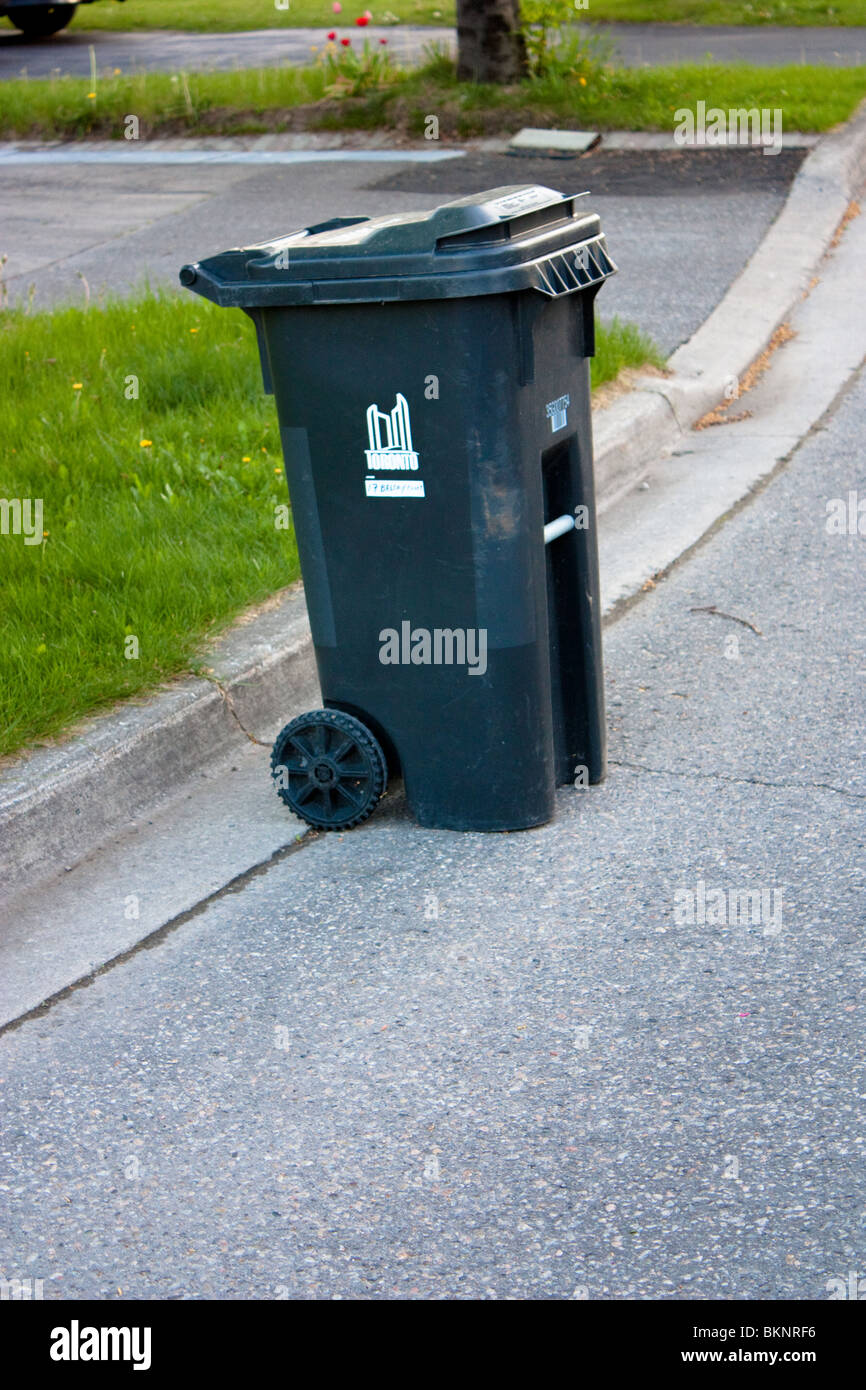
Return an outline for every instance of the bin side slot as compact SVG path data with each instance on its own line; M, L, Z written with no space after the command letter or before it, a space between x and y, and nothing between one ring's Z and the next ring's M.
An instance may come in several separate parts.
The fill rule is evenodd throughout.
M542 453L545 517L552 517L550 527L569 520L567 540L546 548L548 616L556 774L559 785L573 782L582 766L589 784L604 779L606 758L602 683L600 607L598 591L594 501L590 457L587 451L588 430L580 426L574 435ZM588 525L578 527L574 520L574 506L586 506Z

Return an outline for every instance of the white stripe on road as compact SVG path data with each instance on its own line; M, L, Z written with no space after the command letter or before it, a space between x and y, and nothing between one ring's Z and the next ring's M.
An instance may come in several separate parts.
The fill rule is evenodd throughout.
M0 167L28 164L200 164L207 163L236 164L293 164L326 162L427 163L462 157L467 153L462 150L435 151L419 150L314 150L292 151L132 150L120 147L116 150L90 150L79 147L46 150L22 150L0 151Z

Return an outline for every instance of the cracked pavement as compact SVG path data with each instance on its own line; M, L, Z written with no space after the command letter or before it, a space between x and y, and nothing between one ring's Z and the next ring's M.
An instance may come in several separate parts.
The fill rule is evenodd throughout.
M866 1198L863 1161L864 674L862 602L865 536L827 533L827 500L866 496L862 446L866 417L863 370L785 468L606 631L611 767L607 783L591 790L560 789L555 821L532 832L489 836L422 830L410 820L397 790L358 831L313 837L245 876L115 965L0 1036L4 1118L0 1155L0 1269L45 1281L45 1298L479 1298L826 1299L829 1281L862 1267ZM691 608L712 605L762 633Z

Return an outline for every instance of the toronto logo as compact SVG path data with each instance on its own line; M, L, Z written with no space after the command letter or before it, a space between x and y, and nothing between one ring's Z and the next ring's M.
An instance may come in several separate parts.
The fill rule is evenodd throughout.
M368 470L417 471L419 467L419 454L413 449L408 401L401 393L396 393L396 406L388 413L380 411L375 403L369 406L366 413L369 446L365 452ZM419 479L382 479L369 476L365 479L367 496L425 497L424 482Z
M403 395L398 392L395 406L389 414L380 411L374 403L367 408L367 424L370 447L365 451L368 469L415 470L419 469L419 455L413 450L408 403Z

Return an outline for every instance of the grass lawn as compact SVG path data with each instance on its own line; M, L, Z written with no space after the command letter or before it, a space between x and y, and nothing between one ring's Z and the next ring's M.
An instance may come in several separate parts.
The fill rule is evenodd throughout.
M375 6L364 0L342 0L342 13L334 15L331 0L291 0L288 8L278 9L273 0L124 0L99 0L100 3L81 5L72 23L78 29L127 31L155 29L219 32L229 32L286 27L320 27L327 31L337 23L346 31L369 9L376 25L403 23L431 25L453 25L455 21L455 4L430 0L394 0Z
M848 118L866 91L866 67L838 69L802 66L759 68L746 65L683 65L653 69L616 69L583 55L573 68L506 88L456 82L453 62L440 56L419 69L395 71L391 82L355 95L327 96L329 79L323 67L242 70L234 72L123 75L100 80L93 89L88 78L20 79L0 82L0 135L34 138L96 136L122 139L127 114L138 115L142 139L152 135L236 134L303 129L388 129L398 137L422 137L428 114L437 114L440 138L510 133L527 124L604 129L672 130L675 111L704 99L712 106L782 109L784 130L823 131Z
M291 0L288 9L277 9L274 0L125 0L103 0L95 5L82 5L73 23L79 29L141 30L157 28L227 32L285 26L330 27L335 21L349 27L369 6L361 0L344 0L342 13L335 18L330 0ZM563 7L578 21L680 22L717 25L769 24L788 25L866 25L866 0L591 0L587 9L580 11L563 0ZM374 24L397 22L442 25L454 24L455 6L445 0L390 0L386 6L370 5Z
M0 311L0 374L8 386L0 400L0 430L4 443L0 496L6 499L42 499L42 538L31 544L14 531L11 513L0 536L4 580L0 593L0 756L57 733L77 718L195 667L204 640L240 612L296 578L299 572L293 532L275 527L275 507L287 501L274 404L263 393L253 328L246 316L187 297L146 295L127 301L46 312ZM660 363L658 352L632 324L600 327L593 384L613 380L622 367Z
M4 566L0 603L0 754L56 731L71 720L115 698L136 693L189 666L205 633L298 575L293 534L274 529L274 504L287 498L273 404L264 397L248 319L238 311L219 311L172 296L42 313L5 310L0 318L0 372L8 386L0 401L0 429L4 440L3 497L43 499L44 544L25 545L22 536L0 535ZM138 659L126 659L125 642L130 635L138 638ZM139 399L127 399L131 376L138 379Z

